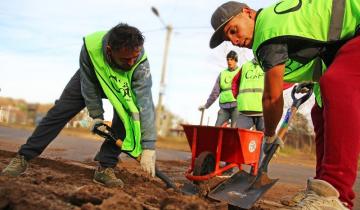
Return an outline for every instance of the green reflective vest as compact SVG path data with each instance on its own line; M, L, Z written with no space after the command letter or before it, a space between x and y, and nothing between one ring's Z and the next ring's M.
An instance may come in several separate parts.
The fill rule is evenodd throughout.
M232 92L232 82L237 73L238 73L240 69L238 66L235 70L231 71L228 69L223 70L220 75L220 91L221 89L220 96L220 103L224 103L235 102L236 100Z
M360 26L360 1L356 0L311 0L307 1L297 0L283 0L276 4L262 10L257 17L255 27L254 39L252 48L255 56L259 56L257 51L261 45L274 38L291 38L291 37L318 43L325 43L351 39ZM308 59L308 62L304 63L290 59L285 63L284 81L290 82L318 81L320 77L326 68L324 64L320 58L317 57L312 59ZM317 102L321 101L320 90L316 90L317 94Z
M142 57L129 71L122 71L119 69L113 69L106 61L103 51L103 38L107 32L96 32L85 37L84 39L87 51L94 66L95 72L101 86L108 99L114 107L117 113L124 125L126 133L125 140L124 138L121 150L128 153L134 157L138 157L142 153L141 140L141 135L139 111L136 105L136 98L131 88L132 74L138 65L147 58L145 54Z
M241 78L239 86L239 92L237 98L237 107L239 111L251 111L262 112L262 99L264 84L264 73L259 64L254 64L251 60L242 65L241 72Z

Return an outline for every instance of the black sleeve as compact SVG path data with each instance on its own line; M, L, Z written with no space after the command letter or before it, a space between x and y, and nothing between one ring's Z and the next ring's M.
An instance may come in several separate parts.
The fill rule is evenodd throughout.
M80 54L80 74L81 88L81 92L85 102L87 108L89 112L90 117L94 118L99 118L103 119L103 114L104 112L102 104L102 97L103 93L95 74L94 68L91 61L84 44Z
M259 61L262 67L265 72L277 65L282 64L284 64L288 59L289 58L288 53L288 48L286 44L282 43L268 43L270 44L265 44L258 49L257 53Z

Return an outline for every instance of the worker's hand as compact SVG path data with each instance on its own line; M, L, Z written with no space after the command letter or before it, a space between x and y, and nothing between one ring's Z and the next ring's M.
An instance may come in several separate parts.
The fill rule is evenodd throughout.
M154 150L146 149L142 151L140 163L142 169L153 177L155 177L155 167L156 155L156 151Z
M90 123L90 124L89 128L91 132L94 132L95 129L99 130L103 132L106 132L106 126L104 124L104 120L99 118L97 118L93 119Z
M270 150L272 146L272 145L277 144L280 146L278 147L276 152L274 153L276 154L281 150L279 149L284 147L284 143L281 138L276 135L273 136L265 136L264 139L265 142L263 146L263 150L265 154L269 154L268 153Z
M206 109L205 105L200 105L202 106L199 106L198 110L201 111L205 110Z

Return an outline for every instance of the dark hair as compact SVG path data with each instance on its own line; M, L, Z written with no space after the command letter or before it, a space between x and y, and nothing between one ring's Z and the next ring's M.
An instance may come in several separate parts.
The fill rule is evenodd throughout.
M226 59L227 57L227 59L230 58L234 59L237 63L238 59L238 56L236 52L231 50L227 55Z
M127 48L133 50L141 46L143 46L144 42L144 37L140 31L136 28L128 25L124 23L120 23L111 29L108 33L108 45L114 50L118 50L123 48Z

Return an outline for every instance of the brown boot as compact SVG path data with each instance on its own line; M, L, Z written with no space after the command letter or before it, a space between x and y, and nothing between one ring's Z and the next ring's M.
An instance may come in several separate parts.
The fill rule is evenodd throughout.
M283 209L302 210L349 210L339 199L339 192L329 183L323 180L315 179L309 179L307 189L304 197L297 205L287 208Z
M27 168L28 163L24 156L18 154L17 156L12 159L8 165L2 170L1 175L7 176L16 177L24 173Z
M286 196L282 198L281 197L280 203L283 205L291 207L295 206L299 203L305 198L307 190L305 189L296 193L295 195L291 196ZM314 179L313 178L309 178L307 181L307 185L309 185L310 180Z
M290 207L295 206L299 203L305 198L307 190L303 190L296 193L296 194L290 197L291 196L287 196L281 199L280 201L282 205L288 206Z
M100 184L104 185L107 187L118 187L122 188L124 185L123 181L122 180L117 178L116 176L113 168L106 168L98 167L95 172L94 175L93 181Z

